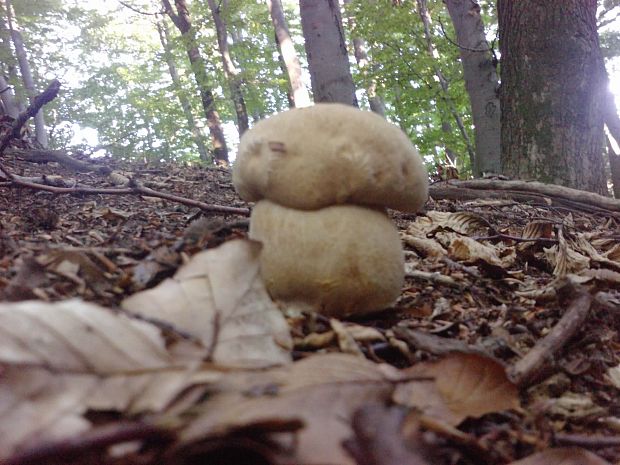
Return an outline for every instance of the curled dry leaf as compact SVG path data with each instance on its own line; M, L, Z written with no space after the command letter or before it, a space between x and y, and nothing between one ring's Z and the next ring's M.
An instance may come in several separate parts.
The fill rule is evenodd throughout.
M83 415L88 410L116 411L131 414L160 411L189 387L203 385L218 379L221 373L197 369L205 350L194 350L194 360L188 359L191 343L181 340L174 346L185 345L183 360L169 350L159 328L149 324L92 304L83 302L77 299L53 304L35 301L0 305L0 363L2 370L0 381L0 410L3 420L0 424L0 460L36 444L66 438L90 428L90 423Z
M394 399L397 403L417 408L427 415L435 417L450 424L456 425L468 417L479 417L485 414L520 407L517 387L509 381L502 365L490 358L478 354L466 353L452 353L436 363L413 366L410 372L420 377L429 377L429 380L416 380L398 386L394 394Z
M612 465L593 453L583 449L577 448L558 448L556 449L549 449L539 453L534 454L518 461L512 462L508 465Z
M132 370L154 369L173 365L173 359L166 347L159 329L149 324L92 304L75 299L51 304L38 301L30 301L8 304L0 304L0 363L4 365L23 365L43 367L55 371L82 373L112 374Z
M271 421L301 420L305 426L297 435L295 455L288 463L306 464L327 463L350 464L354 463L340 445L343 440L353 435L350 424L353 413L359 408L371 402L383 402L388 399L393 388L390 380L399 378L399 372L390 366L378 365L356 356L341 354L314 355L288 366L273 369L260 373L239 373L239 378L235 381L233 376L228 376L203 405L192 409L191 414L197 416L182 433L182 441L187 445L214 435L221 435L241 427L249 427Z
M500 258L497 247L480 243L468 237L454 237L449 246L449 253L452 258L469 263L481 260L491 265L503 267L509 267L514 260L514 254L508 254L507 256Z
M254 241L234 240L213 249L197 254L171 278L154 288L134 295L125 300L122 305L125 309L140 315L164 321L202 341L205 347L211 348L209 355L216 363L241 367L264 367L290 362L290 350L292 342L285 319L268 295L260 278L258 257L260 252L260 244Z

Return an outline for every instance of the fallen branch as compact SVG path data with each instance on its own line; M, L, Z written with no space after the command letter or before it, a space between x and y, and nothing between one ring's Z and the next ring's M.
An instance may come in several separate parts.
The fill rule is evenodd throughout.
M431 196L434 191L441 193L443 189L455 188L459 189L468 189L470 193L477 190L487 192L486 197L502 198L511 197L517 199L529 198L541 201L548 199L558 203L591 212L593 207L606 211L620 213L620 200L593 193L556 185L530 181L516 181L489 179L479 180L452 180L436 184L431 187Z
M47 104L57 96L61 83L57 80L53 80L43 92L34 98L33 102L29 105L27 109L18 115L12 126L12 130L5 135L0 142L0 158L12 140L20 138L22 128L26 121L36 115L43 105ZM0 171L4 173L7 177L11 178L12 174L0 163Z
M514 383L523 388L533 384L541 374L555 359L557 354L566 344L582 327L588 315L592 301L591 294L569 282L557 291L564 296L564 300L570 300L570 305L559 321L544 338L539 340L531 350L508 371L508 375Z
M198 208L204 211L237 214L249 217L250 211L246 208L229 207L218 205L208 204L203 202L171 194L156 191L136 183L134 181L130 182L129 187L123 188L100 188L78 187L59 187L30 182L26 179L11 174L11 184L3 187L18 187L49 192L54 194L85 195L133 195L153 197L171 201L185 205Z

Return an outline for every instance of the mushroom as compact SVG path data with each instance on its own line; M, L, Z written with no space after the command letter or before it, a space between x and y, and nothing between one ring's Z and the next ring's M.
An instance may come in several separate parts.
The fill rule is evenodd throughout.
M339 104L318 104L313 107L289 110L258 123L241 138L238 155L233 168L233 184L243 200L257 202L250 218L250 238L263 242L261 257L261 275L271 296L294 306L338 317L361 314L383 309L393 303L399 295L404 281L404 258L398 231L385 212L386 207L414 213L423 206L428 194L428 181L425 167L415 148L401 130L375 114Z
M348 105L324 103L310 107L290 110L261 121L242 136L232 175L234 187L244 200L255 201L265 198L282 205L297 209L310 210L338 204L353 204L386 207L406 212L416 212L426 201L428 194L428 178L423 162L408 137L396 126L374 113L360 110Z
M384 211L352 205L337 205L310 211L298 210L282 206L267 200L261 200L254 207L250 223L250 237L263 243L260 260L261 274L272 298L289 302L297 308L314 310L328 316L342 316L365 313L383 308L393 302L400 294L404 277L404 258L400 239L396 228Z

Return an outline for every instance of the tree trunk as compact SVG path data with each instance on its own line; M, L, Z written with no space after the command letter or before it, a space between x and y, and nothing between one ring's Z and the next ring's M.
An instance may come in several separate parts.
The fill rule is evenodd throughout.
M370 64L365 40L354 35L355 29L355 21L353 15L349 14L347 16L348 26L353 36L353 41L354 56L361 74L366 77L368 68ZM371 79L366 90L370 108L372 111L385 117L385 106L383 100L377 93L377 84L375 79ZM345 5L350 4L352 0L343 0Z
M161 44L164 50L164 57L167 64L176 94L178 98L187 122L188 127L191 132L201 160L207 162L211 161L207 148L204 142L204 138L200 129L197 125L193 114L190 101L183 91L180 79L173 56L170 49L170 40L168 28L164 19L157 22L157 28L159 35Z
M163 5L168 15L179 30L183 39L194 76L200 93L202 105L204 110L212 142L214 158L216 162L228 164L228 151L218 112L217 112L212 91L208 84L208 78L204 61L197 46L196 35L191 23L187 6L184 0L175 0L175 4L177 13L174 12L169 0L162 0Z
M603 131L605 78L596 25L597 0L564 0L560 2L533 0L499 0L498 5L502 79L500 98L501 106L501 129L502 171L511 177L557 184L607 195L603 158L604 135Z
M498 77L485 35L484 27L480 14L480 5L473 0L444 0L454 26L464 71L465 85L470 98L475 131L476 154L473 169L474 176L480 176L484 173L494 173L499 174L501 170L500 143L500 109L499 98L497 94L498 84Z
M10 32L21 74L24 87L28 95L30 102L33 103L34 99L37 94L24 43L17 21L14 17L12 4L9 0L5 0L6 16ZM34 117L36 141L43 147L46 148L48 144L48 139L45 127L44 115L41 109Z
M281 0L266 0L274 28L276 40L282 59L284 63L284 68L287 73L292 93L292 99L295 107L305 107L311 104L310 96L302 80L302 68L289 31L282 7Z
M213 0L208 0L208 4L214 21L218 42L219 49L222 59L224 71L229 84L232 99L237 119L237 125L240 137L249 128L249 124L247 110L241 87L241 80L237 69L231 57L228 45L228 34L226 25L220 14L220 6Z
M312 88L315 102L338 102L351 105L358 106L353 82L350 70L338 0L300 0L300 10L302 27L311 78Z
M3 113L15 119L18 117L19 111L13 95L12 89L4 77L0 75L0 96L2 104Z
M5 79L7 79L9 85L15 85L20 82L20 80L16 68L16 64L12 50L10 32L5 20L6 16L5 10L4 9L0 15L0 53L5 57L2 64L2 70L5 74ZM24 111L26 108L22 100L22 96L18 94L18 89L11 89L10 93L13 97L18 113ZM5 8L2 0L0 0L0 7Z
M475 153L471 141L461 117L456 108L449 94L449 84L438 65L434 65L434 72L440 84L443 93L443 97L446 102L464 140L466 144L470 160L471 166L475 166ZM418 13L423 23L428 55L435 60L438 60L438 54L432 42L431 27L431 20L427 6L427 0L417 0ZM451 126L446 126L446 122L442 122L442 128L444 131Z

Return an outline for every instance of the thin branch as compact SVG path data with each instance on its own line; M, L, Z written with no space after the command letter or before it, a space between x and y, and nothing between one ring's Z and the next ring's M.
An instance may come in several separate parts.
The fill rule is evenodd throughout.
M34 117L43 106L53 100L57 95L61 85L60 81L54 79L42 93L35 97L33 101L24 112L20 113L12 126L12 131L6 135L5 135L0 144L0 157L12 139L20 138L21 133L21 129L28 119Z
M160 11L152 12L146 12L139 9L133 6L122 0L117 0L121 5L141 15L150 16L154 16L159 15L165 13L165 9Z
M20 187L49 192L55 194L84 195L96 195L100 194L111 195L133 195L155 197L193 207L199 208L204 211L237 214L245 216L249 216L249 209L209 204L199 201L171 194L156 191L147 187L138 184L134 181L130 182L130 186L126 188L100 188L78 187L59 187L34 183L29 181L24 178L11 174L11 185L6 187Z
M440 17L438 17L438 22L440 26L443 36L451 43L460 49L472 52L481 53L488 53L490 50L490 48L482 49L477 49L466 47L461 45L457 42L449 37L446 31L445 31L443 23Z
M547 368L557 359L557 355L565 346L571 338L581 330L588 316L592 302L592 296L585 290L570 283L557 290L564 295L564 301L570 301L568 308L557 324L553 327L545 337L539 340L531 350L520 360L513 365L509 372L509 377L520 387L524 388L536 381L543 371Z

